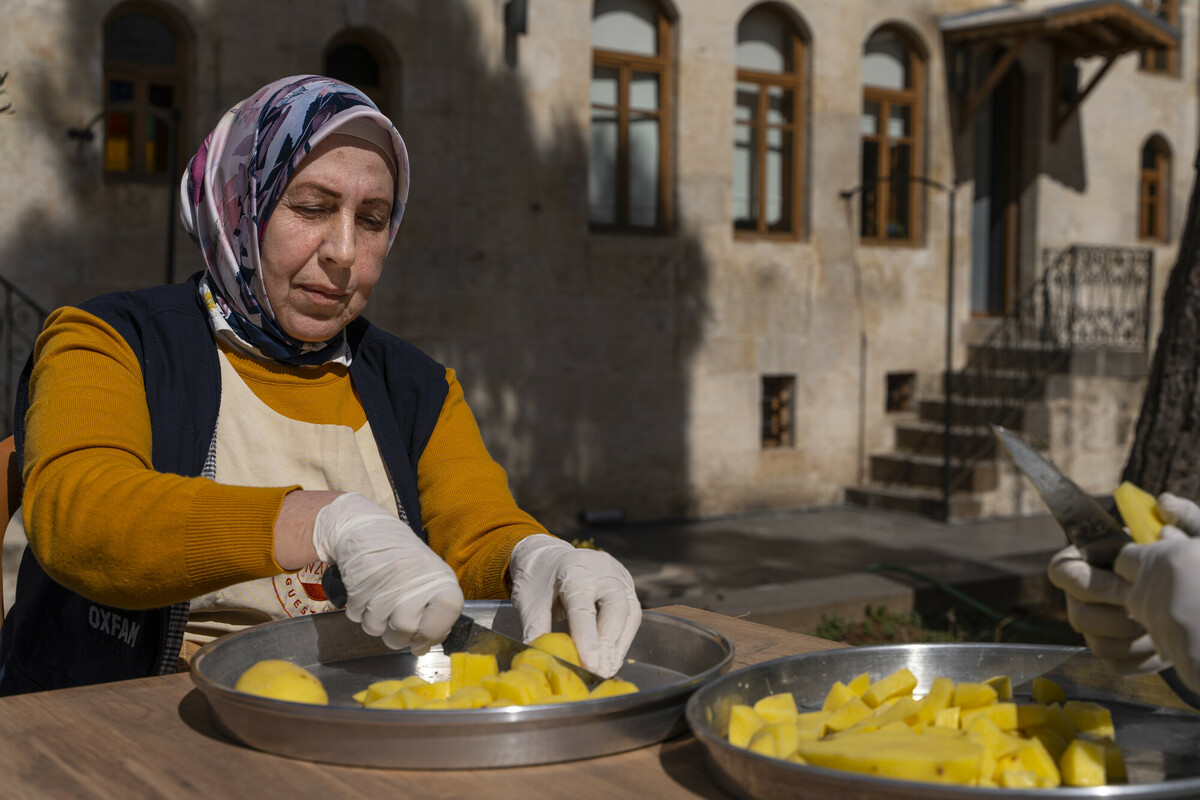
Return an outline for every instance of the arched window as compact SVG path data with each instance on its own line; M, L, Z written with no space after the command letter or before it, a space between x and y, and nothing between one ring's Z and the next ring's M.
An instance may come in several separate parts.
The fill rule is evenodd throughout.
M1168 239L1167 223L1171 158L1169 149L1165 141L1158 135L1149 139L1142 149L1141 159L1139 203L1139 238L1150 240L1166 243Z
M863 187L860 197L860 233L863 241L881 244L914 243L918 240L919 184L906 176L922 175L921 161L924 78L924 60L909 38L899 31L886 27L870 37L864 49L863 70L864 91L861 124L861 168Z
M1141 52L1140 61L1140 67L1143 71L1175 76L1180 75L1179 64L1179 52L1178 47L1163 47L1148 49ZM1142 6L1171 26L1179 27L1179 0L1142 0Z
M735 98L733 215L735 230L763 233L799 234L802 215L802 162L805 101L803 93L805 52L803 40L790 19L773 6L761 5L748 12L738 26L736 55L737 79Z
M348 30L340 33L331 41L326 50L323 74L354 86L371 98L385 115L391 116L391 100L393 89L391 61L386 47L373 32L366 30Z
M590 224L597 228L666 231L670 218L670 165L671 24L655 0L595 0L592 29L593 61L588 195Z
M111 13L104 26L105 123L104 164L106 172L136 175L174 175L180 168L181 152L179 134L183 129L180 115L185 107L184 40L177 23L153 5L134 1L120 6ZM172 153L177 163L171 164Z

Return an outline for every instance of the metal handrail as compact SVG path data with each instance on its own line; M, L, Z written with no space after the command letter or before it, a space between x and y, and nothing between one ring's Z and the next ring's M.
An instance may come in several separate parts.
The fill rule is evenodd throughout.
M986 408L989 422L1009 427L1018 427L1026 404L1051 375L1066 371L1073 350L1113 348L1149 351L1149 313L1153 280L1153 252L1148 249L1075 244L1062 249L1046 248L1042 259L1047 265L1041 276L1017 300L1010 313L979 347L971 348L965 367L946 376L948 404L968 398L976 409ZM975 466L994 452L990 440L949 436L943 485L945 512L949 514L951 494L963 485Z
M5 277L0 276L0 305L3 309L3 317L0 321L0 347L3 351L3 370L0 379L0 437L6 437L14 431L14 407L19 376L47 317L48 313L39 303Z

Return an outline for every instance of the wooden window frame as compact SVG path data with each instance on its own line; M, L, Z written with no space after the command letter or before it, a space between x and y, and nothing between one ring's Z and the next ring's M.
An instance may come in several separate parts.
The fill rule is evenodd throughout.
M754 140L756 158L754 166L757 183L755 201L759 210L754 229L733 227L737 238L774 238L797 240L803 237L805 169L803 155L806 151L806 119L803 112L807 105L804 90L805 83L806 49L804 39L789 25L792 71L785 73L772 73L743 69L737 69L736 84L749 83L757 86L756 119L748 121L734 120L735 129L743 125L749 127ZM791 211L787 230L771 230L766 218L767 156L766 138L769 130L779 130L792 133L790 184L787 198ZM766 122L770 87L792 92L792 122L788 124L770 124Z
M185 143L188 96L187 66L189 62L189 40L186 30L170 9L159 4L134 0L117 6L103 21L102 38L107 39L107 27L126 16L138 15L151 17L165 26L173 38L175 61L172 65L153 64L108 58L107 51L103 55L103 79L104 137L107 141L107 120L112 113L131 113L131 169L122 171L109 170L101 158L104 179L122 182L173 182L178 180L189 156ZM163 85L172 87L173 106L178 112L174 120L175 129L167 133L175 138L175 162L162 171L151 171L145 161L145 152L148 141L146 130L149 112L139 108L129 112L109 111L110 81L127 81L133 84L133 103L149 103L149 86Z
M1169 151L1163 142L1156 137L1147 142L1140 154L1139 165L1144 158L1145 150L1150 147L1154 152L1155 164L1153 168L1140 168L1140 175L1138 236L1140 240L1167 243L1168 239L1167 217L1169 209L1169 194L1171 159ZM1153 231L1148 223L1151 209L1155 210ZM1151 187L1157 188L1157 195L1150 192Z
M1177 78L1181 76L1179 45L1160 48L1150 48L1141 51L1139 55L1139 70L1143 72ZM1142 7L1153 13L1158 9L1165 9L1166 13L1158 15L1171 26L1179 27L1180 9L1178 0L1143 0ZM1164 56L1162 66L1158 65L1157 60L1160 55Z
M905 237L886 237L886 224L890 201L889 182L878 179L890 176L891 144L909 143L910 149L910 175L922 176L924 166L924 129L925 59L906 34L898 31L892 31L907 49L911 74L911 88L902 90L886 89L864 85L860 119L867 103L874 102L880 104L880 122L876 136L860 135L860 171L862 167L862 142L875 141L879 146L878 174L861 176L863 188L860 203L860 243L873 246L919 246L923 239L922 184L917 180L910 181L908 189L910 214L909 229ZM887 136L888 124L893 107L905 106L910 109L911 128L908 136L899 138ZM864 226L868 196L874 197L876 208L875 215L879 222L875 228L883 235L868 236L861 233Z
M590 104L589 109L617 113L617 147L616 182L617 220L612 225L591 221L589 210L589 229L594 232L666 234L673 224L672 191L672 173L673 153L670 149L673 113L672 24L656 2L657 20L656 34L658 55L648 56L620 51L593 48L592 71L599 67L616 69L618 73L618 106ZM659 81L659 104L656 112L637 111L638 118L656 118L659 123L659 163L656 226L637 226L629 224L629 165L630 155L629 132L632 111L629 105L629 84L633 72L655 74Z

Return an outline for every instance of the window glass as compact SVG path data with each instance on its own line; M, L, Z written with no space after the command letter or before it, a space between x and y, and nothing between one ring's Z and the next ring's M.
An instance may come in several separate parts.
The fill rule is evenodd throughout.
M871 37L866 46L863 63L863 81L865 85L879 88L899 90L911 88L911 72L909 60L909 50L905 43L894 33L882 32Z
M791 71L789 30L782 24L779 15L771 9L760 7L749 12L738 26L738 41L736 53L737 68L766 72L781 73Z
M634 117L630 123L629 138L630 142L629 211L629 223L636 227L653 227L657 225L659 154L659 120L652 117Z
M613 225L618 222L616 184L618 152L618 121L616 113L593 109L591 122L588 193L589 197L589 217L594 224Z
M758 216L757 201L758 190L755 179L757 154L755 138L751 127L743 124L735 125L734 134L733 207L735 227L753 229Z
M879 185L865 185L861 195L861 236L872 238L878 236L878 199ZM862 173L865 180L872 180L878 175L879 165L879 146L877 141L867 139L862 142Z
M909 107L893 103L890 108L887 129L889 138L905 138L911 134L911 110Z
M629 91L630 95L629 104L631 108L636 110L653 111L658 110L658 93L659 75L634 72L631 78Z
M758 103L758 85L749 83L738 83L735 92L735 121L751 121L756 119Z
M877 136L880 130L880 116L881 108L879 102L869 101L865 101L863 113L860 123L860 134L867 136Z
M794 96L792 91L775 86L771 86L766 88L767 94L767 123L774 125L786 125L793 122Z
M108 60L126 61L162 65L171 65L175 63L175 47L174 38L166 25L155 18L142 14L133 13L121 16L109 23L105 30L105 55Z
M647 0L596 0L593 13L592 44L594 48L634 53L644 55L658 55L657 28L658 13L655 5Z
M789 175L791 166L792 136L790 132L777 129L768 129L766 137L766 220L769 227L775 229L787 222L786 213L789 209L787 190L790 185Z
M618 103L619 91L619 71L615 68L596 66L593 70L593 78L591 86L591 104L596 105L616 107Z

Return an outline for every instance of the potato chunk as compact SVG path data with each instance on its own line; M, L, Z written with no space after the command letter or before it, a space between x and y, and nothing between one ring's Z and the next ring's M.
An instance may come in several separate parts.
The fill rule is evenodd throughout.
M1063 784L1070 786L1090 787L1106 785L1105 755L1103 745L1077 738L1069 744L1059 761Z
M799 717L799 713L796 705L794 696L790 693L778 693L758 700L752 707L770 723L788 722L794 725Z
M1129 530L1130 536L1136 543L1145 544L1158 541L1165 521L1158 513L1156 497L1130 482L1124 481L1113 492L1113 497L1122 518Z
M1115 730L1109 710L1098 703L1087 701L1067 701L1063 706L1063 712L1067 718L1078 732L1091 734L1099 736L1115 736Z
M570 635L566 633L556 632L539 635L531 642L530 646L549 653L554 656L575 666L581 666L577 649Z
M730 710L729 729L727 735L728 742L736 747L747 748L755 733L768 723L750 705L734 704Z
M916 686L918 682L915 676L906 666L872 684L862 696L863 702L873 709L889 698L911 693Z
M901 779L970 785L975 782L985 750L982 746L964 739L937 739L932 742L919 734L877 731L813 742L800 742L796 751L809 764L865 774Z

